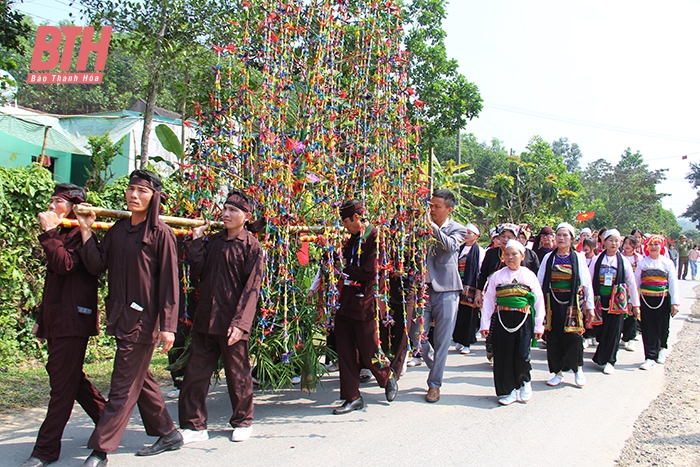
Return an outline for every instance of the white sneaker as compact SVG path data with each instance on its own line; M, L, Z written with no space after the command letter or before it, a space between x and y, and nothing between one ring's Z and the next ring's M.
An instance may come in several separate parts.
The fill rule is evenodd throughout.
M471 352L470 347L466 346L462 348L460 352L463 355L467 355L471 354Z
M608 363L606 363L603 368L603 373L607 375L611 375L615 372L615 368L612 364Z
M231 437L231 441L236 442L240 442L245 441L249 439L253 431L253 426L249 426L245 427L234 427Z
M519 400L524 403L526 403L531 399L532 395L532 390L531 381L527 381L529 382L524 382L523 386L520 388L519 393Z
M407 366L408 360L406 359L404 359L403 365L401 370L400 377L403 377L405 374L407 370Z
M498 403L502 405L506 406L510 405L516 401L518 397L518 391L517 389L513 389L510 394L506 396L499 399L498 398Z
M585 350L589 348L590 344L590 340L588 339L583 339L583 349Z
M633 352L635 351L635 347L634 342L630 340L624 343L624 349L627 351Z
M172 399L180 398L179 397L180 393L180 389L174 388L176 389L171 390L167 395L167 398Z
M546 385L553 387L558 386L563 381L563 377L561 374L557 374L545 383L548 384Z
M209 439L208 430L197 430L185 429L180 431L183 438L183 445L185 445L196 442L208 440Z
M464 345L460 344L461 343L456 343L455 346L455 350L459 352L460 351L464 348Z
M407 363L407 367L416 367L422 365L422 358L418 357L414 357Z
M657 362L657 363L662 364L664 364L666 360L667 356L667 349L663 348L661 348L658 355Z
M646 359L640 366L639 368L642 370L650 370L656 367L656 363L655 361L650 359Z
M300 384L301 382L301 376L298 375L291 378L291 382L293 385Z
M578 387L582 387L586 385L587 381L585 374L583 372L582 368L579 368L575 374L575 383Z

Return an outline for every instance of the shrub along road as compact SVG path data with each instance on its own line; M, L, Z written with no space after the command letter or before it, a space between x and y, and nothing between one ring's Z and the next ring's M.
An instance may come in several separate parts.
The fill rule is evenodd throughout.
M696 300L692 282L680 282L681 312L672 322L670 343L672 348L668 363L648 372L637 369L643 358L641 338L634 353L620 349L615 374L606 377L591 360L594 349L586 349L584 367L589 381L585 389L573 386L573 373L565 374L565 382L557 388L547 388L546 350L536 348L532 353L534 395L528 404L517 403L505 408L498 406L494 393L491 366L485 361L483 341L473 347L474 355L449 354L441 400L433 405L425 402L427 367L412 368L399 382L399 395L391 405L385 401L384 393L373 381L362 386L366 409L337 417L330 413L338 401L338 373L328 375L315 393L307 394L295 389L257 394L253 438L243 443L230 443L230 409L225 385L214 386L208 399L211 439L150 458L134 457L136 450L156 440L145 435L138 414L134 414L118 452L109 456L110 467L129 466L169 467L203 465L210 467L241 465L363 466L380 464L412 466L497 465L582 466L651 465L653 456L667 458L662 449L680 459L697 459L698 408L697 387L698 331L700 316L689 316ZM28 457L45 411L44 407L1 417L0 436L0 465L17 466ZM90 451L85 446L93 425L78 406L64 434L62 458L54 466L79 466ZM664 386L681 384L694 405L675 410L665 398L677 391ZM683 342L676 344L677 336L687 318L686 330L679 335L692 346L685 351ZM650 416L664 420L664 425L648 428ZM176 420L178 403L169 400L168 407ZM692 465L679 463L659 463L655 465Z

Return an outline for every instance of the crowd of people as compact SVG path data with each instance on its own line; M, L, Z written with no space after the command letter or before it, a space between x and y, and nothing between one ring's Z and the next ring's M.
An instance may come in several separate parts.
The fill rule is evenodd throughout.
M550 387L561 384L566 372L572 371L577 387L586 385L582 356L586 346L597 345L593 359L607 375L613 374L619 347L634 351L633 340L641 330L645 359L640 368L648 371L665 360L670 318L678 312L677 282L684 264L694 264L700 255L682 238L678 245L679 270L670 258L665 237L634 232L624 238L617 229L578 232L568 223L542 228L534 238L529 226L507 223L491 228L488 248L479 247L480 228L473 224L463 225L450 218L457 200L450 190L438 189L431 195L429 216L430 236L424 262L424 275L389 276L388 300L378 300L380 272L377 267L377 229L360 201L348 200L338 210L349 236L333 263L340 294L332 336L337 354L342 404L332 411L339 416L365 407L359 388L363 372L373 375L390 403L399 395L399 380L409 366L428 365L426 402L438 403L449 347L468 355L479 334L486 339L487 358L492 361L495 391L501 406L532 399L530 350L540 342L546 347ZM43 302L35 329L36 337L47 341L49 356L47 367L52 391L48 411L30 458L20 467L42 467L59 459L60 439L76 400L96 424L87 446L93 450L83 465L89 467L105 467L108 453L116 451L134 409L137 405L147 434L158 438L154 444L136 452L140 456L150 456L208 439L206 398L210 377L222 359L232 410L232 441L245 441L252 435L253 389L248 343L260 292L264 253L254 233L260 224L252 219L252 200L238 189L228 193L222 213L223 231L205 236L208 224L198 228L180 245L200 283L196 312L190 332L190 358L177 388L179 430L167 411L161 389L148 369L153 351L162 343L161 352L167 353L174 345L180 298L178 283L178 246L174 234L158 217L159 206L165 196L159 176L143 169L132 172L125 196L132 217L117 222L100 241L91 229L95 214L74 214L73 206L85 202L85 190L69 183L57 185L48 211L39 214L40 240L48 259ZM97 280L106 269L109 292L105 301L107 316L106 332L117 339L110 393L105 400L81 370L88 339L99 331L97 316ZM79 229L59 228L62 218L78 219ZM427 291L425 307L414 307L419 290Z

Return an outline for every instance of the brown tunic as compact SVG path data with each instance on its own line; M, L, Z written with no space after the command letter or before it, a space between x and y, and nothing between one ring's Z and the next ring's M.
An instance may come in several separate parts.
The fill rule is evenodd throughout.
M353 235L348 239L343 247L343 256L346 265L342 272L348 276L341 289L340 305L337 315L360 321L369 321L375 319L375 297L376 271L375 265L376 259L376 243L377 231L373 227L365 239L362 233Z
M263 271L263 254L260 243L248 230L244 229L231 239L227 239L228 233L224 231L211 236L206 242L201 239L185 242L185 250L190 263L192 274L201 274L199 300L193 330L203 333L215 335L227 335L229 327L236 327L244 331L243 339L248 340L256 311Z
M116 222L108 232L99 246L94 238L87 241L78 251L88 270L96 274L108 269L109 292L105 301L107 318L106 333L125 341L143 344L152 344L157 341L159 320L161 332L175 332L177 327L179 301L176 240L171 228L161 221L156 224L146 242L142 241L146 221L132 227L129 218Z
M77 251L82 242L80 228L72 229L53 229L43 233L38 238L47 256L47 270L44 287L43 298L37 321L39 326L37 337L50 339L62 337L86 337L98 334L97 290L98 286L97 276L89 272L81 260Z

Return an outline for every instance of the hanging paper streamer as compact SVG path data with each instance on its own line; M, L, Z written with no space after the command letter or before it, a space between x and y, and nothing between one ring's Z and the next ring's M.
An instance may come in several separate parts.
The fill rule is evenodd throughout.
M307 242L323 237L322 248L314 247L310 257L320 256L321 287L316 320L327 329L332 329L339 296L333 265L344 240L337 208L347 198L363 201L370 221L378 228L377 304L377 334L380 326L380 302L388 302L389 275L411 277L411 288L402 291L403 302L408 294L415 295L417 314L421 320L426 294L422 284L426 229L425 218L429 191L427 181L419 169L419 130L408 118L407 107L416 104L407 79L407 53L402 48L401 7L391 1L353 2L338 0L250 0L236 2L242 15L231 23L230 43L213 46L219 61L213 66L214 84L208 104L197 105L198 133L192 150L181 164L188 195L179 200L179 208L190 216L216 217L228 188L243 188L256 202L254 217L265 216L269 222L260 239L267 256L261 294L261 306L254 338L262 345L273 335L281 335L280 348L274 349L283 363L307 345L299 310L304 276L298 259L309 255ZM312 235L291 228L300 226L318 226ZM376 358L383 365L387 361L379 349ZM411 326L410 315L405 322L407 332Z

